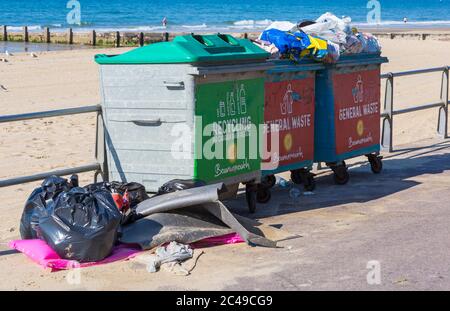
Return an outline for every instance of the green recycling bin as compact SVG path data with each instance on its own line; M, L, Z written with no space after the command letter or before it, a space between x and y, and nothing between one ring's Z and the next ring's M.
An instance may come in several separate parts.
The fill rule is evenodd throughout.
M264 89L264 72L268 66L267 60L269 54L245 39L238 39L226 34L206 35L195 35L178 36L171 42L156 43L114 56L96 55L95 60L100 65L103 115L105 126L109 180L141 182L149 192L156 192L161 185L173 179L191 179L203 181L208 184L222 182L237 193L239 183L247 184L247 198L250 210L254 211L256 198L254 185L261 180L261 158L259 150L259 125L263 123Z

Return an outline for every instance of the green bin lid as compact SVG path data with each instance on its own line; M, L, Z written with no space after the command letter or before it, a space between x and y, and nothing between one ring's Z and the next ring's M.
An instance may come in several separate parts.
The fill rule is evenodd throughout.
M181 63L216 62L244 60L266 59L271 55L265 51L246 39L238 39L230 35L225 34L205 35L192 35L178 36L171 42L163 42L151 44L147 46L135 49L119 55L110 55L100 54L95 56L95 61L99 64L158 64Z

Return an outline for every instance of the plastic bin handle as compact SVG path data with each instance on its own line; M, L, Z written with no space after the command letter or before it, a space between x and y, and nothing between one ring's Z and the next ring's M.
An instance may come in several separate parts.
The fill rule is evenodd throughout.
M163 81L164 85L168 88L179 88L177 89L183 88L184 90L184 86L185 86L183 81L179 82Z
M154 119L136 120L132 120L130 121L139 126L159 126L163 123L162 122L160 118L156 118Z

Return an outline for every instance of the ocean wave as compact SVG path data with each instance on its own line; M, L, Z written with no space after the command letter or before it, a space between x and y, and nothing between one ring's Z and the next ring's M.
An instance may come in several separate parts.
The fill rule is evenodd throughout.
M128 27L121 26L117 27L97 27L94 29L98 32L117 32L115 31L124 32L147 32L162 31L166 31L168 27L160 26L130 26ZM74 29L74 31L79 32L81 32L93 30L93 28L76 28L78 29Z
M183 28L192 29L204 29L209 27L204 23L200 25L184 25L180 26Z
M233 22L233 25L236 26L267 26L271 24L272 22L272 20L266 19L264 20L242 20Z
M450 20L441 20L439 21L409 21L406 23L403 21L383 21L379 23L374 23L354 22L353 25L358 26L372 26L370 27L377 26L406 26L404 27L413 26L446 26L450 25Z
M8 30L12 32L19 32L23 31L23 26L8 26ZM30 25L32 26L28 26L28 31L37 31L42 30L42 27L39 25Z

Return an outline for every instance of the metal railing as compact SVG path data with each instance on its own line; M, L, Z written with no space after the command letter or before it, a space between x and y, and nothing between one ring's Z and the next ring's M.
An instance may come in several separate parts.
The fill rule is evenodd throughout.
M39 112L11 115L0 116L0 124L10 122L56 117L89 113L97 113L96 128L95 157L97 161L96 163L86 165L77 167L58 170L20 177L0 180L0 188L10 186L41 180L53 175L63 176L80 173L91 172L95 172L95 181L100 174L102 176L102 180L107 180L107 175L104 136L104 131L102 113L100 104L93 106L88 106Z
M394 116L433 108L439 108L439 113L437 131L440 136L444 138L448 138L448 120L449 94L449 71L450 67L442 67L394 73L389 73L381 75L381 79L387 79L384 106L384 110L381 114L382 122L381 146L389 152L393 152L393 134ZM0 188L10 186L41 180L52 175L66 176L67 175L95 171L95 181L100 174L103 180L108 180L107 172L108 173L106 157L105 134L101 105L82 107L13 115L0 116L0 124L2 123L54 117L97 112L96 130L95 155L97 163L71 168L47 172L26 176L0 180ZM394 78L422 74L434 72L442 72L441 91L441 101L434 103L430 103L398 110L394 110Z
M390 152L394 152L393 145L394 116L424 110L435 108L439 108L437 131L439 135L444 138L448 138L448 118L449 96L449 66L446 67L441 67L393 73L389 73L381 75L381 79L386 79L386 84L384 106L384 110L381 114L382 122L381 144L383 149ZM429 103L397 110L394 110L394 78L423 74L429 73L433 73L435 72L442 72L440 102Z

